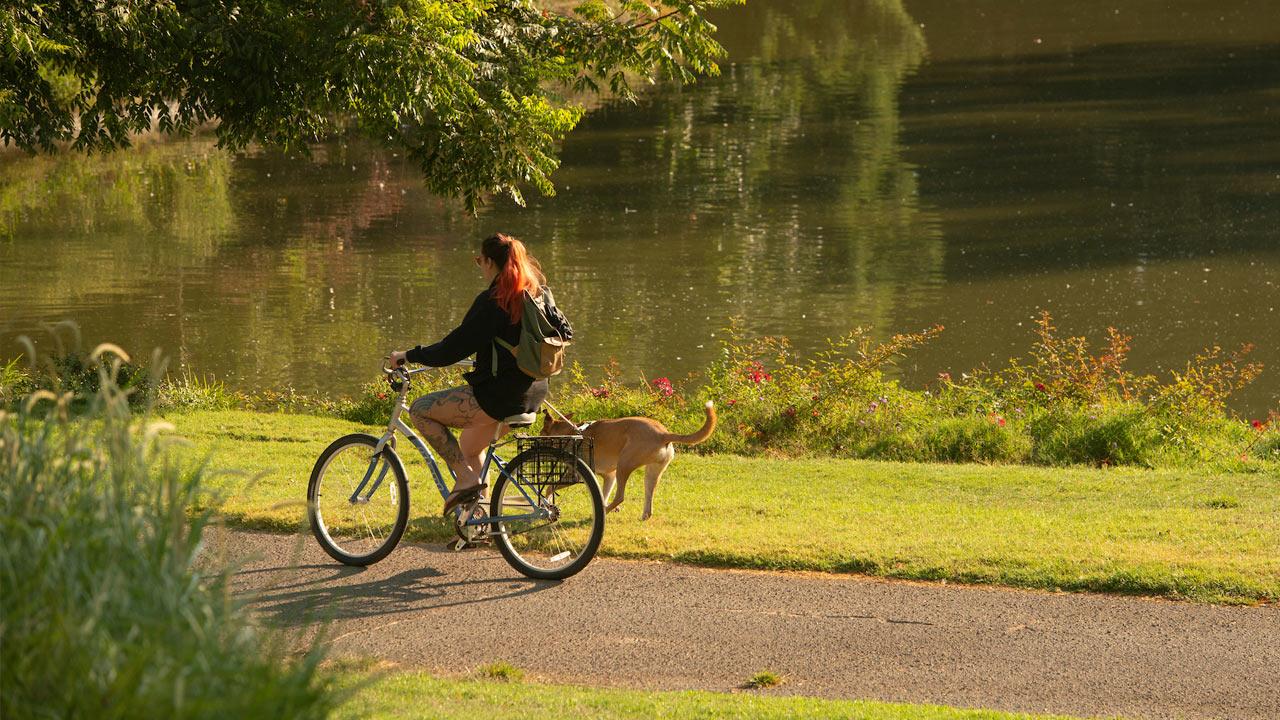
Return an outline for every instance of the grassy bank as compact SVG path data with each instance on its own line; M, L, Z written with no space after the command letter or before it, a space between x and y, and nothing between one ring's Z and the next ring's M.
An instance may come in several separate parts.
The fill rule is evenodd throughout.
M608 720L675 718L691 720L732 718L806 720L846 718L864 720L1047 720L1063 716L1034 715L922 705L822 699L793 696L773 696L754 693L672 692L653 692L479 680L442 679L423 673L394 673L374 681L340 707L335 716L355 720L376 720L396 718L468 719L480 716L513 717L529 720L587 717ZM351 674L346 682L356 683L363 676Z
M641 481L633 478L631 499L610 519L601 553L613 557L662 559L717 566L863 573L886 577L996 584L1019 587L1127 593L1216 602L1251 602L1280 600L1280 498L1275 475L1172 470L1104 469L898 463L849 460L796 460L682 454L668 470L656 496L654 519L639 522ZM213 453L215 467L239 472L215 474L211 481L226 497L223 509L233 521L257 527L294 531L305 521L304 492L313 460L332 439L363 427L336 419L240 411L202 411L170 414L179 432L194 441L187 453ZM409 540L444 542L453 532L438 516L439 499L419 458L405 454L413 496Z

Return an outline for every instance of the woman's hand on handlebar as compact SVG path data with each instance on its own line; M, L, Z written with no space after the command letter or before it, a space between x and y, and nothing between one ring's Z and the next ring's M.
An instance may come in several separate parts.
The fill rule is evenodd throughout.
M406 361L405 357L406 353L405 351L392 351L388 357L388 360L392 368L398 368L404 365Z

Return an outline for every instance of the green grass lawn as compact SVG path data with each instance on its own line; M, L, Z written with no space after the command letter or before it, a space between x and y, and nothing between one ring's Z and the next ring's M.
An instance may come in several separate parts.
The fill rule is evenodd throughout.
M1280 600L1280 477L1261 474L1211 474L1192 471L1057 469L1010 466L907 464L844 460L786 460L680 454L657 489L654 518L639 522L644 479L633 477L627 503L609 518L601 554L616 557L661 559L717 566L863 573L887 577L997 584L1021 587L1132 593L1205 601L1243 603ZM174 414L171 419L199 457L212 452L212 468L240 473L220 473L210 481L225 494L227 517L249 526L294 530L305 521L305 490L313 461L333 438L362 428L342 421L308 416L221 411ZM407 539L443 542L453 533L439 517L440 499L420 458L404 443L414 513Z
M483 680L441 679L419 671L385 675L360 688L338 711L336 718L358 720L429 718L433 720L466 719L486 717L557 720L576 717L609 720L672 718L683 720L739 718L746 720L808 720L840 718L850 720L1002 720L1059 718L1063 716L1032 715L981 710L966 710L937 706L823 699L765 694L755 692L719 693L695 691L653 692ZM339 684L355 685L366 676L353 672L345 675Z

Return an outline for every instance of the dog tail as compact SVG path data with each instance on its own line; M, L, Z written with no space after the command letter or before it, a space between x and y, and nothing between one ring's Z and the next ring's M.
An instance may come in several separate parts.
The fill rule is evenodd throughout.
M705 441L712 435L717 423L717 417L712 400L707 402L704 407L706 419L702 427L694 433L684 435L668 433L664 436L665 443L697 444Z

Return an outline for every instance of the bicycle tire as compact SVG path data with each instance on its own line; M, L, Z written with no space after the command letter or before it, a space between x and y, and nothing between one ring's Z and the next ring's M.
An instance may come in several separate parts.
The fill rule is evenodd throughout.
M493 488L490 503L490 519L497 521L492 525L491 537L506 561L521 574L534 579L558 580L567 578L581 571L595 556L603 537L605 521L604 503L598 483L590 468L579 458L561 449L545 447L533 447L517 455L498 476ZM575 508L589 513L591 526L576 551L560 551L574 553L571 562L552 567L545 563L539 564L536 552L546 553L532 541L529 547L516 546L528 540L530 535L501 521L507 493L521 484L513 482L512 477L524 477L523 469L549 462L560 462L567 472L571 470L578 480L557 484L560 493L571 487L575 489ZM537 527L557 527L561 522L557 520ZM586 498L577 498L578 486L586 493ZM554 553L548 559L553 559L561 553ZM545 499L539 494L539 502Z
M389 443L382 448L375 470L385 461L387 470L381 472L383 482L376 487L377 503L369 496L360 504L348 500L345 511L342 501L326 503L326 482L332 482L332 494L338 498L354 493L365 473L359 463L344 463L355 469L335 467L335 458L346 458L346 454L356 452L355 461L363 456L365 469L373 460L372 453L380 439L364 433L354 433L339 438L329 445L318 457L311 473L307 491L309 524L314 537L329 556L347 565L366 566L385 558L397 545L407 527L409 512L409 490L403 463ZM353 532L361 519L361 504L376 506L387 518L394 514L394 520L383 535L381 522L376 529L365 512L362 542L342 541L335 537L335 529L342 528L343 533ZM388 470L393 478L384 477ZM358 547L368 551L355 551Z

